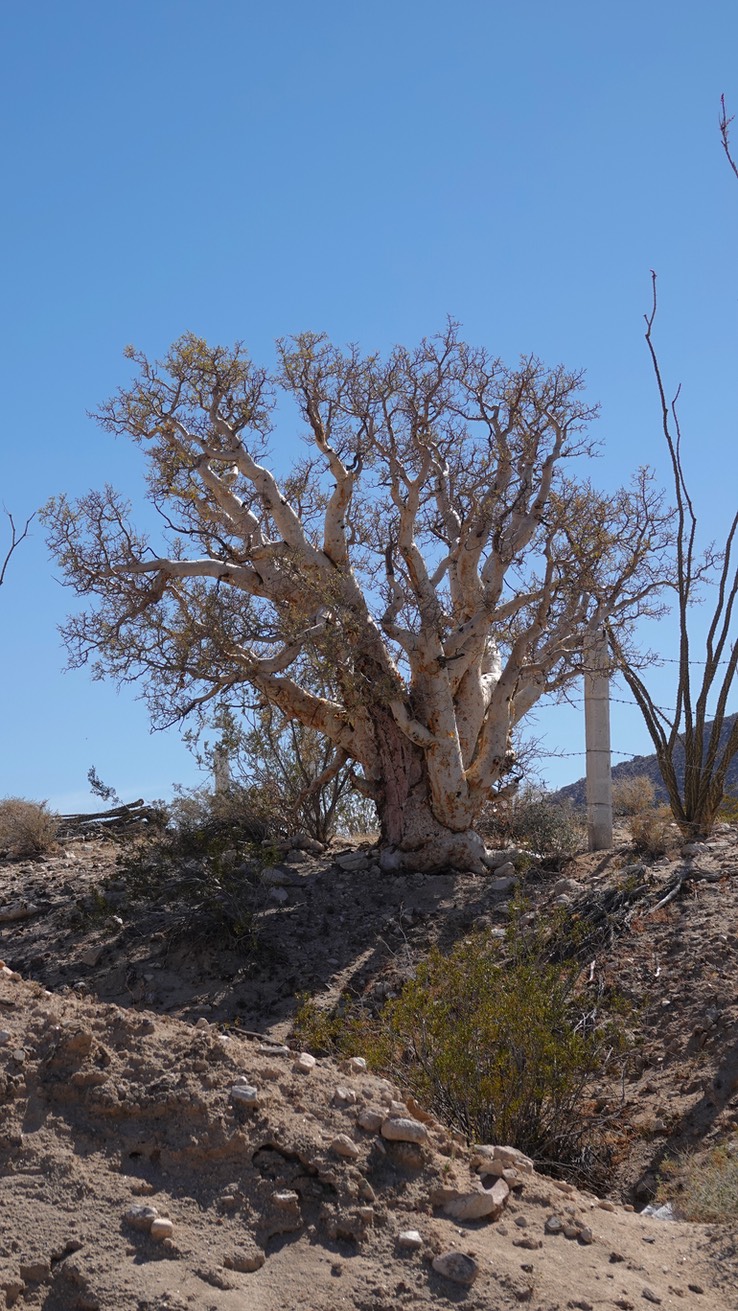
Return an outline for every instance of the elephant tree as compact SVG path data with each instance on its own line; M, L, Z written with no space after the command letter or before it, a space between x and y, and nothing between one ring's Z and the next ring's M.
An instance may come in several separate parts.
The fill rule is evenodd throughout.
M76 592L91 602L63 630L73 666L92 661L94 675L141 681L156 726L166 726L214 702L238 705L247 685L288 716L320 731L333 745L326 776L351 761L357 785L377 802L385 867L482 869L483 844L473 827L481 809L508 781L514 766L510 731L543 694L565 688L580 673L582 644L605 620L625 634L635 618L656 608L669 519L645 469L630 488L606 497L564 473L565 462L593 452L580 377L529 358L514 369L461 341L451 325L413 350L397 347L384 359L335 348L322 336L307 334L279 343L279 368L271 375L251 362L243 347L212 348L190 334L179 340L160 364L129 348L137 374L98 414L104 430L129 436L147 451L149 497L163 519L163 548L129 526L129 507L111 487L71 503L62 495L44 509L52 550ZM275 408L283 425L287 400L297 404L306 449L282 478L266 454ZM330 694L316 693L315 670Z

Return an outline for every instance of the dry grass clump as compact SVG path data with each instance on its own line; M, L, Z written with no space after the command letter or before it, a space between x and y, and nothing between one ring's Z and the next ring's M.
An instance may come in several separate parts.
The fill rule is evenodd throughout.
M659 1201L671 1203L680 1217L694 1222L736 1224L738 1220L738 1136L729 1142L715 1148L702 1160L688 1154L666 1165L662 1172L666 1177L659 1190Z
M654 808L655 800L655 791L653 781L646 775L634 775L623 779L613 784L612 795L615 814L622 816L632 816Z
M673 838L673 818L669 806L660 806L634 814L630 817L628 825L633 843L639 852L652 857L657 857L665 854Z
M33 802L19 797L6 797L0 801L0 852L13 857L33 857L47 853L55 847L59 822L59 816L48 809L46 802Z

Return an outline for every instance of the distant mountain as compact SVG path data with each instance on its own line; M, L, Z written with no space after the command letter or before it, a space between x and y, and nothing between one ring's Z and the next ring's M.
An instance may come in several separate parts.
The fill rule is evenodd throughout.
M635 776L647 776L653 784L657 801L667 801L667 796L655 754L644 756L636 756L613 767L612 772L613 783L618 783ZM586 780L582 778L576 782L559 789L556 794L557 798L569 800L575 807L584 807L586 803ZM726 777L725 788L726 793L738 796L738 755L730 763ZM725 742L737 717L735 714L725 718L721 735L721 747ZM683 775L683 751L678 749L675 762L681 782ZM709 722L706 727L707 736L713 726Z

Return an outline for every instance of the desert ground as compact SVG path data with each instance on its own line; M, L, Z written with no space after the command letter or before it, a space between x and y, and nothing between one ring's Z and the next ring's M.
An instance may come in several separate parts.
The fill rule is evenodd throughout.
M126 864L126 842L70 836L44 857L0 860L0 1285L7 1307L78 1311L169 1308L327 1311L459 1306L471 1311L511 1308L738 1308L738 1254L735 1225L682 1220L675 1193L670 1219L641 1212L654 1201L664 1160L693 1152L694 1170L716 1144L738 1144L738 830L721 824L710 842L644 861L622 835L613 851L579 856L556 869L529 862L512 877L381 873L371 837L312 850L284 845L266 869L246 864L254 914L250 932L233 941L184 903L177 870L149 867L144 894ZM591 1092L609 1125L611 1165L605 1185L552 1177L500 1144L471 1144L403 1089L365 1067L361 1051L342 1059L308 1052L292 1033L299 995L329 1009L347 994L374 1005L396 994L434 942L446 950L475 928L504 931L512 897L523 895L530 917L557 910L584 925L583 987L616 988L628 1003L628 1050Z

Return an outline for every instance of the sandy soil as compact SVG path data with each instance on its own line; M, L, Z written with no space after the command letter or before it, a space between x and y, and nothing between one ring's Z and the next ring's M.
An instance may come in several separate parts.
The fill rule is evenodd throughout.
M553 903L577 918L615 887L645 885L648 891L624 922L613 910L585 971L593 990L617 986L632 1002L633 1049L620 1071L595 1090L612 1119L616 1151L609 1197L600 1198L521 1167L507 1176L508 1194L481 1219L458 1219L459 1207L487 1207L501 1162L479 1174L473 1151L396 1088L362 1069L323 1058L304 1071L288 1039L297 993L306 991L328 1006L344 991L377 1000L397 989L432 941L448 946L474 926L504 927L509 898L484 877L380 875L367 842L359 870L341 870L333 861L341 852L292 856L280 866L283 884L260 886L255 938L231 946L180 922L178 906L133 901L110 844L78 842L39 862L0 862L0 1244L0 1284L8 1305L54 1309L136 1308L379 1309L457 1303L472 1311L525 1305L538 1308L738 1307L737 1235L728 1228L654 1219L631 1209L651 1197L660 1162L685 1147L702 1151L738 1126L738 993L734 976L738 935L738 853L735 834L728 830L687 862L679 852L645 869L625 846L602 856L583 856L560 872L531 871L523 889L533 912ZM453 1251L473 1258L458 1282L432 1264ZM649 915L682 869L691 873L678 897ZM388 1122L410 1119L413 1142L389 1138Z

